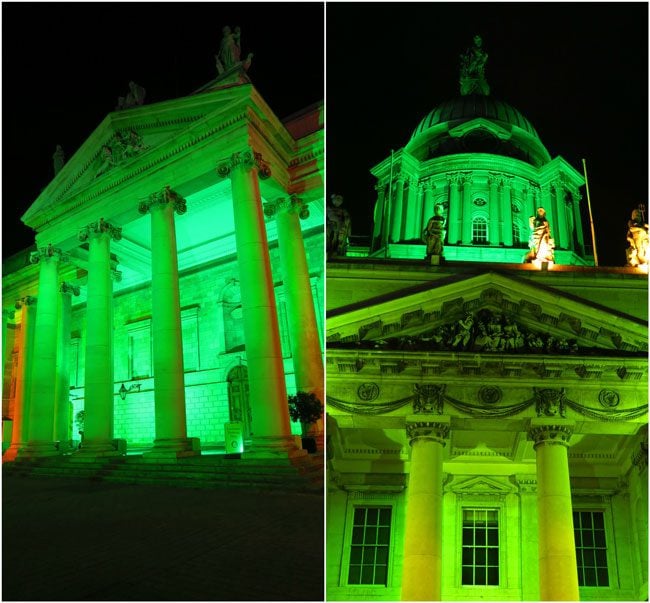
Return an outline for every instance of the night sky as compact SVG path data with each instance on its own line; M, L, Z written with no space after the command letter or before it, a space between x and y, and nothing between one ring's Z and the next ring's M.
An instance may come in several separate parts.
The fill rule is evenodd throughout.
M58 143L62 145L68 160L114 107L119 96L126 96L130 79L146 89L145 105L187 95L216 77L215 59L224 25L242 27L242 54L255 53L248 75L279 119L324 98L324 49L323 4L311 3L2 3L2 106L2 245L3 259L33 244L33 232L20 223L20 218L53 177L52 156Z
M352 235L369 235L376 192L369 169L406 144L421 119L439 103L458 96L458 57L471 44L474 34L480 34L489 57L485 73L493 96L514 106L532 123L552 157L560 155L581 173L583 157L586 161L600 266L625 265L626 229L631 210L648 202L648 3L557 3L403 3L397 4L327 3L327 191L344 195L344 206L352 213ZM586 220L585 242L592 240Z

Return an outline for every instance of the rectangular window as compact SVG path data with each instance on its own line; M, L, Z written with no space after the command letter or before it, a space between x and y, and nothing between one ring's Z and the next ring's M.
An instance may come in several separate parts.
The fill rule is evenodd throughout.
M472 225L472 234L473 242L479 244L488 242L488 238L487 219L480 217L478 217L473 220Z
M463 510L462 531L462 585L499 585L499 540L498 509L467 509Z
M354 511L348 584L353 585L387 585L391 518L392 509L388 507L356 507Z
M128 375L129 379L134 379L151 377L153 373L152 368L152 352L151 319L144 319L127 325L128 337L128 350L129 358Z
M605 587L609 586L607 559L607 552L603 512L595 511L574 511L573 516L579 586L588 586Z
M199 355L198 306L181 310L182 343L183 347L183 357L184 371L192 371L199 370Z

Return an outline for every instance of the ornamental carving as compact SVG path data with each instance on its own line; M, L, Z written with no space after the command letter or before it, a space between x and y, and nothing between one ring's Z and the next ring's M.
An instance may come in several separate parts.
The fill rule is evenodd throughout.
M80 289L79 287L67 282L62 282L60 288L60 292L63 294L67 294L77 296L80 294Z
M186 200L180 195L171 189L169 185L166 185L162 191L150 194L148 199L139 203L138 209L139 213L144 215L150 211L152 207L163 206L170 204L173 206L174 211L180 215L186 213L187 208Z
M233 153L229 159L220 163L217 167L217 173L222 178L229 176L232 171L239 167L249 170L257 167L258 171L258 175L262 180L271 176L271 171L268 165L263 160L261 154L249 150L238 152Z
M309 217L310 214L308 206L303 200L294 195L290 195L289 197L281 197L273 201L267 202L263 204L264 213L266 217L270 218L278 215L283 212L289 212L298 214L299 218L304 220Z
M647 469L648 461L648 438L646 433L643 438L639 443L636 449L633 453L631 459L633 465L636 466L639 472L640 473Z
M51 243L47 247L39 248L37 251L31 252L29 260L31 264L37 264L43 260L53 259L56 261L65 261L69 259L68 254L64 253L61 249L53 247Z
M97 161L97 169L95 178L99 177L115 167L136 156L148 148L144 143L141 137L134 128L124 132L118 131L113 136L102 148L101 156Z
M484 386L479 389L478 395L479 401L483 404L490 405L495 404L501 400L502 396L502 392L500 388L495 386Z
M38 299L34 296L25 296L20 298L15 302L15 306L16 310L20 310L24 306L32 306L36 305Z
M379 386L375 383L364 383L359 386L357 390L357 394L360 399L367 402L372 401L378 398L379 394Z
M416 422L412 423L407 423L406 430L411 446L415 439L424 439L438 442L444 446L446 444L445 440L449 434L450 427L448 423L436 422Z
M554 444L567 446L573 430L568 426L564 425L542 425L532 427L529 431L529 438L534 441L534 449L542 443L554 445Z
M419 384L414 384L413 389L414 393L413 406L413 414L443 414L444 398L445 385Z
M556 417L556 416L565 417L566 396L564 388L556 389L547 388L543 389L537 388L533 388L535 399L537 416Z
M100 220L91 223L80 231L77 238L82 242L84 242L92 236L98 236L107 233L111 239L116 240L116 241L121 239L122 228L114 226L107 222L102 217Z
M603 389L599 393L598 399L601 405L607 408L614 408L619 405L620 400L620 396L616 391Z

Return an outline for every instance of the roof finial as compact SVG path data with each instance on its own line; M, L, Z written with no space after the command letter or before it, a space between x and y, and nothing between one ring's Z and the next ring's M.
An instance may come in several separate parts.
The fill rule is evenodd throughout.
M482 47L482 39L478 34L473 37L474 46L469 48L460 57L460 92L462 96L473 94L489 95L490 88L485 78L485 66L488 56Z

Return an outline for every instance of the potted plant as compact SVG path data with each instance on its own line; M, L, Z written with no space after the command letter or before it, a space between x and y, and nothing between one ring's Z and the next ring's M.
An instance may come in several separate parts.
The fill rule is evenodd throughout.
M290 418L294 421L300 421L302 428L302 447L310 453L316 452L317 448L316 443L316 438L309 434L311 428L322 416L324 407L318 397L313 393L299 391L294 395L290 395L288 398Z

